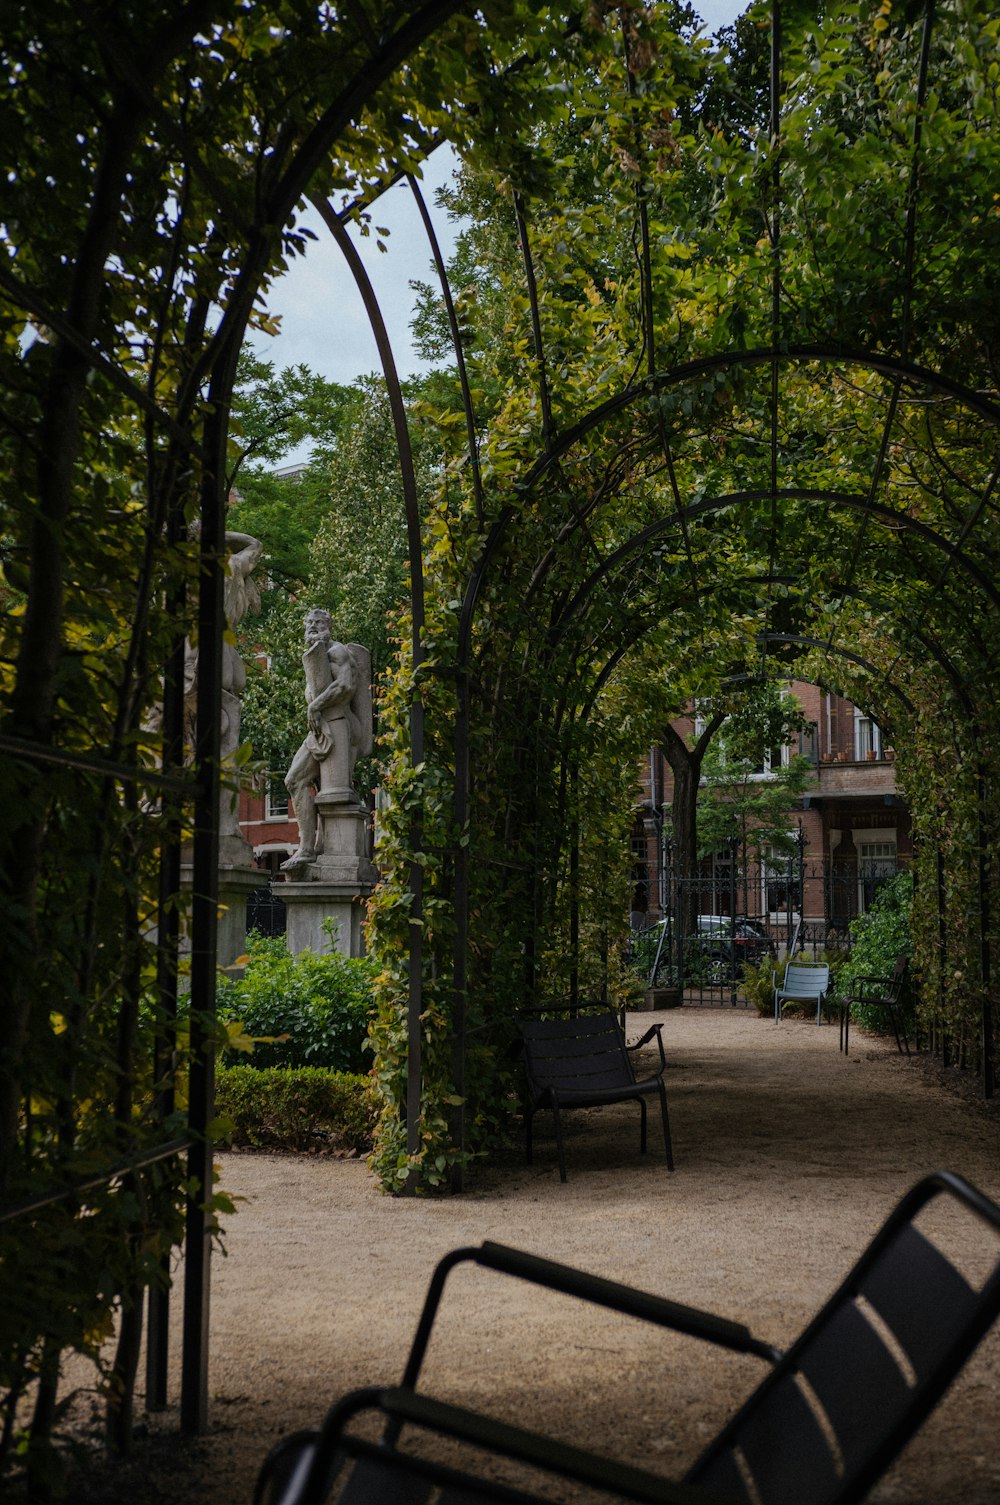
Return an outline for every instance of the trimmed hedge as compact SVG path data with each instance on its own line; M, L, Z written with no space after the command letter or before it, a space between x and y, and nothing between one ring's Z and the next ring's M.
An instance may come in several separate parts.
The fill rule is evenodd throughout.
M230 1125L219 1125L218 1143L231 1145L301 1150L316 1147L319 1142L335 1148L363 1151L371 1147L377 1108L370 1077L333 1071L318 1067L259 1067L240 1065L218 1069L216 1088L216 1114Z

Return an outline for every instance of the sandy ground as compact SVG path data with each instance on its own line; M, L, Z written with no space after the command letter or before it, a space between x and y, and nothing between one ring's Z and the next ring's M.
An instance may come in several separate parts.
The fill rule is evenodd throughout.
M836 1029L788 1018L778 1026L745 1011L684 1009L663 1015L676 1172L666 1172L658 1122L650 1112L650 1154L639 1157L636 1106L568 1115L568 1184L560 1186L549 1125L540 1118L534 1167L515 1156L476 1172L465 1195L437 1200L389 1198L379 1192L363 1163L328 1158L231 1154L221 1157L222 1184L241 1200L226 1229L226 1255L213 1265L210 1433L194 1445L178 1442L176 1400L131 1461L74 1486L75 1501L248 1505L259 1462L281 1434L318 1421L328 1403L352 1386L398 1380L429 1276L439 1256L456 1246L491 1238L746 1321L759 1336L785 1346L834 1287L902 1192L928 1170L953 1168L1000 1200L1000 1112L944 1081L935 1067L858 1033L850 1060L838 1053ZM425 1371L424 1389L676 1475L694 1458L761 1372L757 1363L548 1296L510 1279L466 1267L451 1279ZM872 1498L897 1505L995 1504L1000 1498L1000 1330L995 1330ZM632 1038L651 1016L630 1019Z

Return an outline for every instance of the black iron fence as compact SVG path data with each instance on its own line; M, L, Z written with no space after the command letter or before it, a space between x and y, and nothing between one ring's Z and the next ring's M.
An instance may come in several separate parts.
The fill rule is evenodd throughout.
M678 991L686 1002L746 1004L744 980L769 959L778 964L793 956L809 960L850 950L852 921L869 909L881 886L897 873L896 857L887 855L841 862L809 861L798 853L790 855L747 856L739 854L704 864L697 874L685 880L670 872L663 886L664 912L646 916L633 932L630 949L631 962L648 987Z
M270 886L265 885L252 891L247 899L246 914L246 931L256 931L265 936L272 937L286 934L287 928L287 912L285 903Z

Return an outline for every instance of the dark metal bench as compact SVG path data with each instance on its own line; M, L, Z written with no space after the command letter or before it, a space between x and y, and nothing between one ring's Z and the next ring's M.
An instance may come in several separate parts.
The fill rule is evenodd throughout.
M653 1505L720 1505L716 1496L557 1441L400 1386L362 1389L350 1393L329 1412L321 1430L293 1435L272 1452L258 1482L253 1505L436 1505L549 1505L553 1499L565 1498L566 1480L586 1486L587 1497L614 1505L627 1501ZM519 1463L523 1482L513 1485L495 1477L498 1457ZM366 1412L374 1413L382 1434L373 1438L351 1427ZM564 1491L553 1497L553 1481ZM409 1446L419 1436L419 1453Z
M619 1018L609 1006L594 1012L577 1012L558 1018L520 1014L517 1021L522 1040L527 1081L527 1099L525 1107L526 1157L532 1163L532 1124L535 1113L541 1109L553 1110L561 1182L567 1180L560 1114L563 1109L591 1107L636 1100L641 1108L641 1153L647 1149L647 1125L646 1096L655 1094L659 1097L668 1169L674 1169L666 1093L663 1078L666 1062L662 1038L662 1024L655 1024L632 1046L627 1045ZM637 1079L631 1055L655 1038L659 1049L660 1066L652 1075Z

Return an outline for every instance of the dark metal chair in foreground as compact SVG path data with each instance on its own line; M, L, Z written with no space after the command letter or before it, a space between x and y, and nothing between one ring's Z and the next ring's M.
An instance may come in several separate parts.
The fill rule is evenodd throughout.
M909 959L905 954L896 958L892 972L889 977L861 976L854 980L852 995L842 999L839 1004L840 1048L845 1055L849 1053L849 1035L851 1008L854 1003L879 1009L888 1014L899 1053L910 1054L910 1050L902 999L908 976Z
M351 1392L330 1411L320 1431L295 1435L273 1452L258 1482L254 1505L436 1505L547 1505L555 1498L565 1498L566 1480L586 1486L588 1495L618 1505L625 1501L654 1505L719 1505L715 1496L452 1405L426 1397L404 1387L368 1388ZM382 1431L381 1440L373 1440L350 1426L367 1411L373 1413ZM499 1458L517 1463L522 1480L518 1485L495 1477ZM415 1434L420 1434L420 1452L407 1450ZM443 1445L449 1449L448 1457L439 1456ZM553 1482L563 1493L552 1496ZM406 1446L398 1439L406 1428Z
M518 1017L527 1078L527 1099L525 1107L526 1154L529 1164L532 1159L532 1129L534 1114L541 1109L553 1110L560 1178L567 1181L560 1113L564 1109L601 1106L629 1100L638 1101L641 1111L641 1152L647 1149L647 1123L646 1096L654 1093L659 1097L668 1170L674 1169L666 1093L663 1078L666 1062L662 1038L662 1024L654 1024L633 1046L628 1046L618 1017L609 1006L593 1012L572 1011L565 1017L540 1018L525 1013ZM631 1055L655 1038L659 1049L659 1066L650 1077L637 1078Z
M785 1355L734 1322L494 1243L456 1250L441 1261L433 1276L402 1381L397 1388L355 1391L331 1411L322 1429L291 1438L270 1456L255 1496L256 1505L327 1505L472 1505L497 1500L533 1505L552 1498L545 1485L554 1477L589 1483L613 1501L657 1501L685 1505L850 1505L861 1500L925 1419L1000 1312L1000 1209L956 1175L940 1171L919 1183L902 1200L847 1277ZM470 1262L771 1363L772 1370L680 1483L418 1394L417 1383L447 1276L461 1262ZM939 1199L954 1219L967 1216L987 1247L992 1266L982 1285L972 1286L949 1256L914 1224L920 1212ZM531 1482L515 1487L494 1481L496 1457L512 1458L531 1468ZM379 1439L369 1441L349 1430L355 1415L374 1408L382 1425ZM455 1457L454 1440L473 1445L478 1463ZM667 1349L657 1353L647 1340L643 1350L651 1362L666 1362ZM414 1428L423 1433L419 1457L408 1451Z

